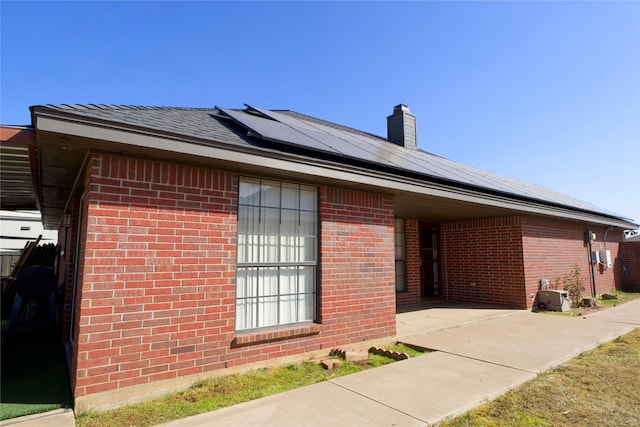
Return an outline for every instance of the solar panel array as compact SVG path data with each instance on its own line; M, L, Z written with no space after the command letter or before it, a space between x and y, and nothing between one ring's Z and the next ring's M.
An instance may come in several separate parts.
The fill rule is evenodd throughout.
M367 162L417 174L513 196L518 196L579 209L618 216L593 205L564 195L539 186L508 178L448 160L421 150L408 149L392 143L385 139L358 132L352 132L345 128L325 125L316 120L307 120L284 113L247 106L246 110L219 109L224 113L246 128L264 139L314 150L349 159Z
M624 217L588 203L539 186L512 179L448 160L424 151L400 147L381 137L292 111L274 111L247 106L247 110L129 106L101 105L46 105L38 108L141 128L198 138L204 145L208 141L247 148L272 150L280 148L264 145L259 138L248 138L234 127L226 126L229 118L264 141L276 141L280 143L309 150L308 156L313 157L314 153L324 153L343 163L352 164L357 161L367 165L373 170L385 168L401 176L411 173L426 181L441 180L453 186L467 186L479 191L490 192L510 198L518 197L545 203L563 206L573 210L577 209L623 219Z

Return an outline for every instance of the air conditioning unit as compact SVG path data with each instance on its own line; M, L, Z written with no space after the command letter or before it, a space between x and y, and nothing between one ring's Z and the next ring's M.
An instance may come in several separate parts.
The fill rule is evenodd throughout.
M568 297L568 293L566 291L554 290L542 290L538 292L538 308L543 310L558 311L568 311L570 308Z

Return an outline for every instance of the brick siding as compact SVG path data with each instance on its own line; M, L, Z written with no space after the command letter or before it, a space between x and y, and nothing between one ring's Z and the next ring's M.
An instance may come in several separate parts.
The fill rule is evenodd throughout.
M72 385L76 397L137 385L302 353L358 341L387 337L395 334L395 319L393 237L393 200L387 196L323 187L319 188L321 244L319 324L240 333L234 333L237 192L238 176L229 172L136 159L97 155L90 159L84 184L84 203L80 207L84 218L80 251L76 314L75 356L72 361Z
M547 279L552 286L563 277L572 271L574 265L578 266L584 289L582 296L589 296L593 294L592 287L590 255L586 235L587 231L595 232L597 236L592 245L593 251L603 251L605 246L605 227L589 226L581 223L530 217L524 217L523 222L523 237L526 290L527 295L537 295L540 279ZM595 267L596 295L616 289L616 283L620 283L621 275L621 265L618 259L618 249L621 235L620 231L610 230L607 234L606 249L611 251L613 264L612 268L606 268L602 265ZM538 302L530 300L528 306L531 307ZM561 281L558 289L562 289Z
M522 246L520 220L517 216L500 218L459 221L443 223L440 226L442 276L445 299L482 303L519 308L526 308L527 304L524 292L524 268L522 262L523 250Z
M320 319L323 326L332 331L328 342L331 346L395 335L395 276L393 199L388 196L330 188L321 188L320 197L321 241L321 274L320 283L321 305Z
M391 196L331 187L319 187L320 244L317 323L236 333L234 328L237 202L238 176L233 172L98 154L89 159L81 193L72 198L73 227L81 227L75 312L75 356L72 360L72 386L76 397L195 374L395 335L396 298L399 306L420 302L419 220L405 219L406 268L407 292L396 293L394 267L394 208ZM528 296L537 291L540 278L552 281L566 274L576 262L586 278L585 288L589 289L589 252L584 240L585 226L580 223L530 217L508 217L448 222L439 225L442 286L445 298L529 309L535 304ZM610 231L606 240L615 266L596 270L598 294L613 289L621 278L621 256L628 257L625 245L619 252L621 233ZM64 235L65 259L61 270L65 279L66 313L70 304L75 236L69 231ZM604 227L592 227L598 235L593 250L604 250ZM638 259L626 260L628 270L633 268Z
M533 308L537 303L537 292L540 287L540 279L547 279L552 286L572 271L574 265L578 266L584 287L583 296L592 295L591 268L589 250L584 238L588 229L597 234L592 250L605 251L605 227L591 226L576 222L525 216L510 217L465 221L459 221L441 224L442 260L445 295L447 299L509 306L517 308ZM606 247L611 253L613 265L610 269L600 265L595 268L596 295L621 287L622 271L618 253L621 234L619 230L607 232Z
M421 300L420 256L419 227L419 221L415 219L404 219L405 229L405 264L406 290L396 294L396 301L397 307L405 307L419 304Z

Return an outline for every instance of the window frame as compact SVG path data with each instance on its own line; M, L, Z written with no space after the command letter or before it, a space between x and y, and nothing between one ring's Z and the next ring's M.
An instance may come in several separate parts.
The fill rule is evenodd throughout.
M274 179L240 176L238 188L236 276L234 306L234 330L241 333L264 329L316 323L318 318L319 291L320 205L318 187L306 184ZM257 202L243 203L242 193L244 184L260 187L256 192ZM288 188L290 197L292 188L296 189L297 201L291 206L292 198L288 199L289 204L283 203L283 190ZM269 224L261 217L265 211L271 214L271 227L275 224L273 220L277 212L278 230L269 230ZM278 189L278 205L263 192L270 186ZM294 217L294 226L282 223L290 218ZM244 318L241 322L239 307L242 303ZM254 214L242 217L243 210ZM261 317L261 310L268 312L267 317ZM250 288L256 293L251 295L246 291ZM269 308L269 304L275 304L275 310ZM242 277L245 288L240 289ZM292 321L282 320L284 316ZM271 292L266 291L271 284ZM248 280L249 275L256 275ZM286 234L294 230L294 234Z

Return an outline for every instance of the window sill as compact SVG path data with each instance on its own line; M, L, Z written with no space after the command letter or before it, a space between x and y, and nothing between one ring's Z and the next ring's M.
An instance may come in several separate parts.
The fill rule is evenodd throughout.
M306 325L272 328L263 330L244 333L237 333L231 343L231 347L235 348L261 344L268 343L290 339L316 335L320 334L320 328L318 324L308 324Z

